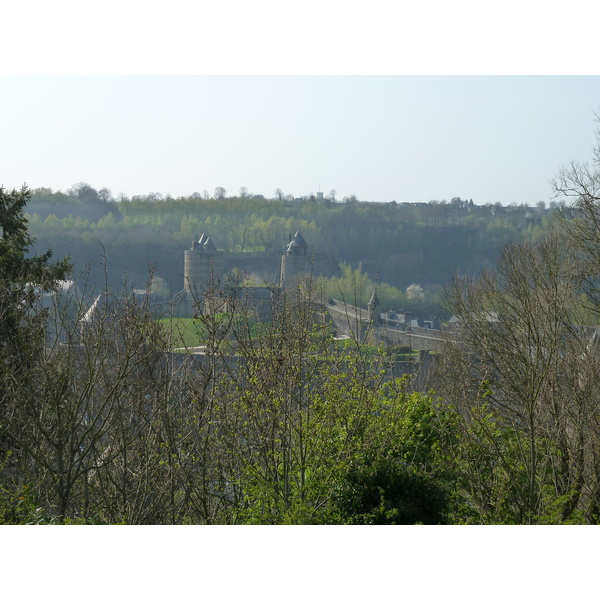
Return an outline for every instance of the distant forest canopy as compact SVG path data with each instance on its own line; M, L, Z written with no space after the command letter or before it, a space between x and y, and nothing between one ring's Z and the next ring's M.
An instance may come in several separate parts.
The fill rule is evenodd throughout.
M525 238L536 239L550 230L561 204L539 202L536 206L491 204L481 205L460 198L424 203L377 203L360 201L354 196L337 199L334 194L295 198L277 189L273 198L250 194L243 187L237 196L228 196L225 188L216 188L214 195L195 193L188 197L173 198L159 194L114 198L107 188L97 190L85 183L79 183L65 193L47 188L35 189L26 208L30 230L37 240L33 250L51 247L56 256L70 255L77 273L87 265L101 265L103 251L107 254L109 284L118 289L126 272L128 281L136 287L145 287L149 263L153 263L174 294L183 288L183 257L196 235L205 232L224 253L224 273L242 270L255 280L276 281L280 258L290 234L300 229L314 255L314 274L323 278L325 292L332 295L353 280L368 287L377 282L384 305L411 301L405 295L395 302L392 296L414 283L422 285L426 298L434 296L454 272L473 273L494 262L503 243ZM384 307L399 309L408 307L394 305Z

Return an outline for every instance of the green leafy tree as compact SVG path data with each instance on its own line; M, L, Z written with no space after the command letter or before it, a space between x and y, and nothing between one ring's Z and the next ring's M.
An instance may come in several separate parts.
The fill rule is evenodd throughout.
M379 389L380 409L370 417L359 451L345 467L343 475L339 480L335 500L342 522L352 524L444 524L448 522L450 499L448 461L458 440L457 417L452 408L432 397L421 393L406 393L406 379L387 382Z

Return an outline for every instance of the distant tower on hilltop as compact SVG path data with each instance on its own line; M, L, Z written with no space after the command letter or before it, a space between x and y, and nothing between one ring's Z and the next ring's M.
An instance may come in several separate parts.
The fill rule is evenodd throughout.
M210 238L203 233L201 237L197 241L193 241L191 250L185 250L184 261L184 289L189 298L203 299L204 295L208 292L212 292L219 284L222 275L223 257L222 259L223 251L218 250Z
M298 230L293 237L291 237L286 249L285 254L281 257L280 284L280 289L290 289L297 285L299 279L308 275L310 271L310 265L308 251L308 245Z

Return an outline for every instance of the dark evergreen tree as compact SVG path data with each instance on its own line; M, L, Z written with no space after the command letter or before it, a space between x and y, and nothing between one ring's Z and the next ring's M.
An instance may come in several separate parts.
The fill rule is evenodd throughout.
M52 250L37 256L29 256L29 250L34 241L28 231L24 208L30 197L29 189L24 185L21 190L7 191L0 187L0 288L0 426L4 429L6 412L14 382L27 377L31 366L44 348L45 337L44 333L45 315L36 305L37 294L41 291L50 291L56 288L58 281L65 278L70 269L69 258L52 263Z

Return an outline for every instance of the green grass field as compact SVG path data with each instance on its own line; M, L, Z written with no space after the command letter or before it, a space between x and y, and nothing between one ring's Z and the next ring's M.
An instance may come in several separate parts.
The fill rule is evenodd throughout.
M160 319L159 322L169 336L171 341L171 349L192 348L198 346L204 345L208 342L209 335L205 327L199 320L187 317L182 317L176 318L172 318ZM258 323L251 323L249 329L251 336L255 336L260 326ZM223 320L229 316L224 314L221 317L215 316L218 323L220 318Z
M159 319L159 322L171 340L171 346L173 349L178 348L189 348L205 344L207 336L205 331L200 323L191 318L174 318Z
M200 321L187 317L159 319L159 322L171 340L170 346L171 350L182 349L188 349L205 345L208 339L208 333ZM333 340L333 347L341 351L348 351L356 348L355 341L348 339ZM397 353L392 350L387 352L397 360L414 360L419 351L414 351L406 353ZM363 345L362 348L368 355L374 357L381 354L381 349L377 346L367 345ZM250 326L250 333L251 337L255 337L262 328L259 323L253 322Z

